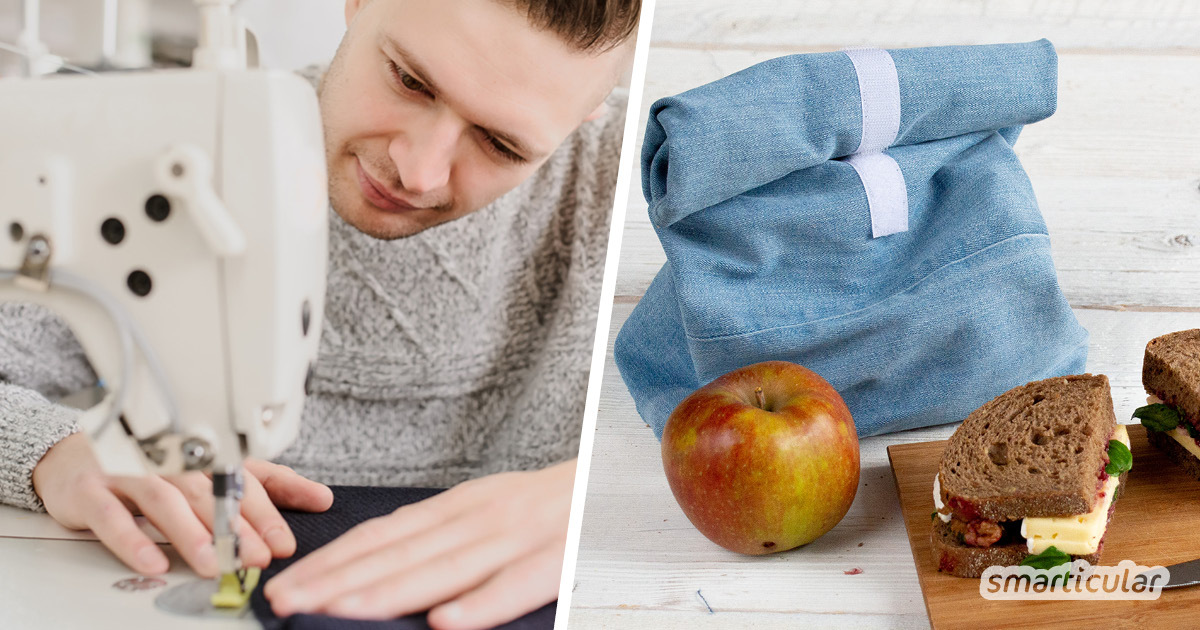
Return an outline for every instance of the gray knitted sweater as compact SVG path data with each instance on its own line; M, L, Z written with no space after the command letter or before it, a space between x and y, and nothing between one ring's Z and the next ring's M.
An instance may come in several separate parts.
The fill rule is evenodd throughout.
M326 313L312 393L307 399L298 440L277 460L314 479L333 484L447 487L488 473L543 467L577 455L624 120L625 94L610 96L607 116L583 124L528 181L484 209L403 240L379 241L357 231L330 210L330 252ZM74 430L77 412L52 401L97 381L77 341L59 319L39 306L0 303L0 502L32 509L43 508L30 482L33 468L51 446Z

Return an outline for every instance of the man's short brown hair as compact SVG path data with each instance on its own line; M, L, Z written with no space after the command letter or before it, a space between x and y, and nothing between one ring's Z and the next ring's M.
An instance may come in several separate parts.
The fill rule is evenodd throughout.
M604 52L619 45L631 36L636 30L640 16L641 0L503 0L519 10L524 12L534 26L553 32L570 45L582 51Z

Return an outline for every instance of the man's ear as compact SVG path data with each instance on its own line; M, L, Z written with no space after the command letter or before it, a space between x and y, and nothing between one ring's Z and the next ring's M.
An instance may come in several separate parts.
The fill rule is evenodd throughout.
M608 112L608 106L605 101L601 101L601 103L596 107L594 111L587 116L584 121L585 122L593 121L602 117Z
M367 0L346 0L345 9L345 19L347 27L348 27L359 10L366 4Z

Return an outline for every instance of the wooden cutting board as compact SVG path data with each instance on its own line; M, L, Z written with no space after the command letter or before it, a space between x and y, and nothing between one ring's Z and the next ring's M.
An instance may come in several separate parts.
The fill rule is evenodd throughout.
M890 445L888 452L922 591L932 626L936 629L1028 628L1053 627L1057 630L1143 626L1151 628L1200 628L1200 586L1165 590L1156 601L990 601L979 595L979 580L954 577L937 571L931 549L932 486L946 441ZM1101 563L1110 566L1127 559L1146 566L1173 564L1200 558L1200 481L1190 478L1148 442L1141 425L1128 425L1134 463L1106 535Z

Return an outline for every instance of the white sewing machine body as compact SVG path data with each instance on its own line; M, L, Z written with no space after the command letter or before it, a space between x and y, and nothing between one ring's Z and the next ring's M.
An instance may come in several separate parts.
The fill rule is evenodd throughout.
M245 456L272 458L295 438L322 325L326 271L328 198L322 132L316 97L310 85L292 73L261 70L192 70L0 81L0 257L0 270L16 270L27 264L32 240L43 236L50 246L48 282L0 282L0 301L39 302L60 315L74 331L107 391L104 401L82 415L81 424L105 470L112 474L176 473L186 469L237 467ZM55 276L80 278L109 296L127 314L162 367L135 346L128 372L123 372L121 335L106 310L80 293L62 289ZM124 402L112 395L125 384Z

